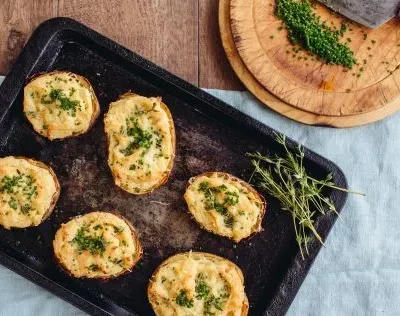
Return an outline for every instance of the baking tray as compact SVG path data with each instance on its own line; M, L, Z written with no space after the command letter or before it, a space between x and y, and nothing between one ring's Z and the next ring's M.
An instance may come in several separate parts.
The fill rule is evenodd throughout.
M274 139L273 130L103 36L73 20L65 18L56 18L45 22L35 31L0 88L0 155L21 155L35 158L53 166L62 186L60 199L51 217L37 228L6 230L0 227L0 262L35 283L93 315L153 315L146 293L149 277L163 260L176 253L191 250L208 252L222 256L234 262L243 270L251 315L284 315L295 296L321 246L316 242L312 243L309 256L303 261L294 237L292 219L281 211L277 202L267 196L268 206L263 223L264 231L236 246L230 240L213 235L201 229L189 216L182 198L187 181L190 177L206 171L226 171L244 179L249 179L252 169L245 152L257 151L273 154L280 150ZM176 127L177 143L175 165L169 181L150 195L140 196L130 195L115 186L107 164L106 144L102 115L93 128L83 136L55 142L51 142L37 135L22 115L22 98L24 82L33 74L57 69L72 71L88 78L92 84L100 102L103 115L109 103L128 90L147 96L161 96L172 112ZM57 229L71 217L93 210L118 210L131 221L138 231L144 250L144 257L131 273L109 281L81 280L71 278L56 265L52 253L52 239ZM332 173L334 182L339 186L347 187L345 176L335 164L305 148L306 169L317 177ZM325 238L337 218L331 214L316 221L317 230ZM338 209L342 209L347 193L326 191ZM290 148L297 144L289 140Z

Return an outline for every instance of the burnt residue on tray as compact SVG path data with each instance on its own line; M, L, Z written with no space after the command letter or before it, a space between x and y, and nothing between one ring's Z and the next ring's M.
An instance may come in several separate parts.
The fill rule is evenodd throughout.
M222 171L231 173L247 181L253 170L245 152L259 151L265 153L274 153L278 150L271 130L228 108L221 102L165 72L137 56L129 56L124 49L71 20L62 19L48 22L32 41L44 36L54 35L43 51L31 44L31 56L25 58L25 63L35 67L24 74L28 77L36 72L54 70L68 70L84 76L91 82L101 105L101 115L91 130L80 137L51 142L35 133L22 114L22 83L10 107L5 107L4 118L0 122L0 154L29 156L42 161L53 167L61 183L60 199L52 215L41 226L34 228L8 231L0 228L0 250L18 262L0 261L92 314L128 314L153 315L147 299L147 287L149 278L158 265L171 255L190 250L210 252L233 261L243 270L251 314L258 315L262 314L279 315L286 311L320 247L316 242L307 261L300 261L290 218L280 211L277 202L267 196L267 212L263 222L264 231L236 245L231 240L214 235L203 230L191 219L183 199L185 188L190 177L209 171ZM176 129L176 156L173 170L167 183L150 194L139 196L132 195L115 186L107 162L107 152L103 118L109 103L128 90L147 96L161 96L172 112ZM144 249L143 258L131 273L109 281L79 280L70 277L57 266L53 258L52 240L57 228L72 217L94 210L118 211L128 219L136 229ZM307 164L311 173L324 175L332 171L336 179L344 182L344 177L337 167L320 157L306 151ZM327 234L335 219L327 216L318 226L323 236ZM333 197L339 209L344 203L345 193L336 193ZM105 48L97 43L102 41L112 48ZM63 31L66 26L78 32ZM37 272L30 272L23 266L27 266ZM10 76L18 74L18 69L11 72ZM60 288L71 290L74 295Z

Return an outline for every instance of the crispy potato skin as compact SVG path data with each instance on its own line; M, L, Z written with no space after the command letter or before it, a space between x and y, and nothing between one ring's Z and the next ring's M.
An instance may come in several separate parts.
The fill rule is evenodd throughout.
M184 198L186 194L186 192L191 184L198 178L203 176L210 177L215 175L220 178L238 183L246 188L255 195L258 199L258 201L261 205L261 210L256 223L253 227L251 234L245 238L245 239L249 239L255 234L262 231L262 221L264 217L266 210L266 201L264 197L260 194L248 183L244 181L237 177L225 172L218 172L206 172L191 178L190 178L186 187ZM219 234L213 231L206 228L200 223L196 219L190 210L189 204L188 204L185 197L185 199L188 207L188 211L194 221L202 228L212 233L219 235ZM235 241L232 237L223 236L231 239L237 243L244 239Z
M25 86L34 80L44 76L54 75L61 74L70 74L78 78L84 87L90 91L92 103L94 108L92 116L88 128L80 133L76 133L72 135L61 138L54 138L50 135L44 135L35 129L31 123L28 116L26 114L26 100L25 102L26 97L24 95L24 100L23 104L24 112L25 117L32 127L38 134L47 138L52 141L70 138L79 136L84 134L92 128L100 114L100 105L97 98L92 86L88 80L84 77L68 71L58 71L37 73L32 76L26 81Z
M83 279L95 279L105 281L116 278L123 275L128 274L139 261L143 254L143 249L140 242L136 231L130 222L123 216L117 211L106 212L116 216L123 220L127 224L130 229L131 235L135 243L136 249L137 249L135 258L134 259L132 265L128 268L122 271L118 274L108 277L95 277L89 278L84 276L82 277L76 277L62 262L53 250L54 255L54 259L57 264L70 276L74 278ZM85 215L81 215L70 218L71 220Z
M241 279L243 287L244 285L244 277L242 272L240 268L232 262L222 257L208 253L204 252L184 252L186 253L181 253L170 257L161 263L154 272L150 278L147 290L148 298L151 305L154 306L155 304L155 299L156 295L152 288L154 280L159 272L161 268L181 259L190 256L196 260L197 259L206 258L211 261L216 262L220 262L222 261L231 267L237 272ZM245 300L244 300L241 312L241 316L245 316L248 315L249 305L248 299L245 293Z
M174 163L175 158L176 144L176 139L174 122L170 111L167 105L161 102L161 106L164 111L167 115L169 123L170 129L171 139L173 148L172 157L169 162L168 169L169 171L165 173L158 183L148 190L145 190L137 192L130 192L119 186L123 190L131 194L138 195L143 195L152 193L156 189L160 187L167 182L172 171ZM135 96L140 96L137 94L130 91L121 95L116 101L123 100L123 99ZM110 135L107 135L107 147L109 152L110 139L109 140ZM117 175L112 172L111 173L116 184L116 179ZM103 116L106 117L107 113ZM110 170L112 170L111 168L110 166Z
M24 160L33 165L46 170L50 173L52 177L56 187L56 191L53 196L52 199L51 203L48 209L44 215L41 221L42 224L52 213L56 205L60 195L61 191L61 187L58 179L54 171L51 167L40 161L22 156L10 156L16 159L19 159ZM32 225L28 227L34 227L37 225Z

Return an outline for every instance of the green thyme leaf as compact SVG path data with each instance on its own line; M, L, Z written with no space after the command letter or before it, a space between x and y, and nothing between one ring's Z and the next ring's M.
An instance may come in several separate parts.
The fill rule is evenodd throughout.
M248 154L254 167L254 181L256 185L280 201L282 209L292 215L296 237L303 259L305 253L309 254L308 244L312 239L309 235L311 232L317 240L323 244L322 238L317 231L314 225L317 214L325 215L327 211L331 211L339 215L332 200L324 195L324 189L328 188L361 195L363 194L335 186L332 181L332 175L328 174L324 180L319 180L312 177L306 172L303 161L304 157L304 151L299 145L296 152L290 151L286 144L286 139L284 135L276 134L276 141L284 148L284 155L272 157L263 155L257 152Z

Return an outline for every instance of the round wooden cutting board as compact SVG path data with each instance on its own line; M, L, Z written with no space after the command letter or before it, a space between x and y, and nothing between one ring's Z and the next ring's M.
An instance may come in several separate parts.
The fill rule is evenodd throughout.
M400 21L393 20L377 30L372 30L347 22L349 30L345 36L352 39L350 45L357 43L356 57L359 63L349 72L340 66L326 65L303 52L293 52L293 46L287 39L286 30L280 28L281 23L276 20L267 23L262 34L266 34L262 40L274 42L264 50L259 35L255 37L235 34L234 20L238 29L255 12L263 10L270 13L270 20L275 18L273 14L274 0L220 0L219 21L222 41L229 60L236 73L250 91L264 103L276 111L290 118L304 123L346 127L370 123L386 117L400 108L400 71L398 70L400 62ZM332 15L324 7L318 7L318 11L321 16L329 16L334 24L343 19ZM252 26L243 29L245 34L254 34L256 29L253 21ZM233 13L232 9L238 10L240 4L243 11Z

